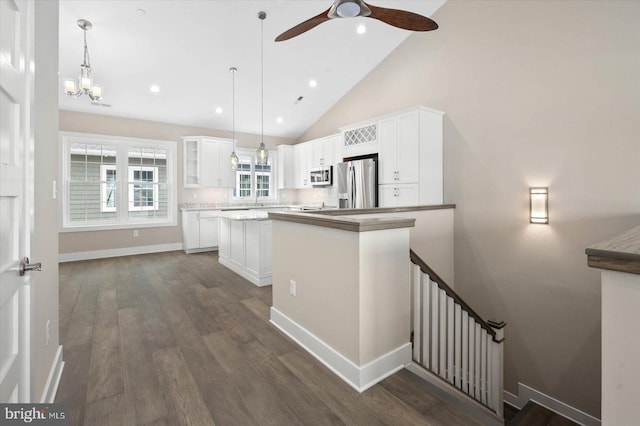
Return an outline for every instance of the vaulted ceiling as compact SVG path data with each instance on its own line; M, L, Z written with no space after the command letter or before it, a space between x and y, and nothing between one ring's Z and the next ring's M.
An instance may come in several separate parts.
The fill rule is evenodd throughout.
M153 1L121 0L81 1L60 0L60 109L228 130L232 128L232 78L229 67L236 66L236 131L251 133L261 133L261 97L260 48L264 39L264 134L296 138L315 122L405 39L411 33L369 18L333 19L291 40L275 43L275 37L291 27L327 9L332 4L330 0L257 1L245 0L159 0ZM93 105L88 97L72 98L64 94L62 87L64 78L77 78L83 58L83 34L76 21L82 18L91 21L94 28L86 33L94 82L103 88L103 101ZM446 0L429 1L419 0L372 1L373 5L403 9L430 17ZM257 17L258 11L265 11L264 38L261 37L261 22ZM366 33L358 34L357 26L366 25ZM158 85L158 93L150 92L151 85ZM310 87L310 79L317 82L316 87Z

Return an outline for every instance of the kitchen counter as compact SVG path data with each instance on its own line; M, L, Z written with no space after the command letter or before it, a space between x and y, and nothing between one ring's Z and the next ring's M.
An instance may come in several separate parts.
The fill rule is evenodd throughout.
M297 211L298 210L310 210L331 209L336 207L334 206L327 206L320 204L301 205L297 204L288 204L276 203L272 204L268 203L237 204L223 203L182 203L179 207L181 211L195 211L216 210L225 211L248 210L288 209Z
M217 217L222 218L228 219L236 221L257 220L268 220L268 212L263 210L230 210L228 211L221 211L214 213Z

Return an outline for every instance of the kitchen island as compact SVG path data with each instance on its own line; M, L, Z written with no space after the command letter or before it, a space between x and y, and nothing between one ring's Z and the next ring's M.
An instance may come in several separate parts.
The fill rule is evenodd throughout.
M218 249L219 263L234 271L257 286L271 285L272 281L272 222L268 217L267 211L253 210L233 210L216 212L219 219L219 245Z

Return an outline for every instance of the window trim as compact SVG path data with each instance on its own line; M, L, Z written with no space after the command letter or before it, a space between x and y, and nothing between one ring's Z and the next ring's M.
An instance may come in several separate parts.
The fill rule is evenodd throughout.
M115 164L100 164L100 189L101 195L100 197L101 201L100 208L101 212L117 212L117 205L110 208L107 204L107 193L108 195L107 187L108 183L107 178L107 171L113 170L116 174L116 181L114 182L115 186L114 188L116 196L116 204L117 202L117 169Z
M237 148L236 150L237 154L240 158L245 157L251 158L251 166L250 171L245 171L251 175L251 195L242 197L234 194L234 192L238 187L238 172L243 172L243 170L239 170L235 172L235 186L230 189L230 199L235 202L241 202L249 200L256 200L257 188L257 175L269 175L269 189L270 195L267 197L261 196L257 199L261 200L270 201L277 200L278 194L276 170L277 170L276 164L277 160L275 156L270 155L268 160L270 168L270 172L258 171L256 169L256 165L255 150L249 149Z
M59 232L76 232L141 228L173 227L177 226L178 185L178 164L177 141L172 141L83 133L60 131L59 136L59 148L60 156L59 179L61 190L58 206L59 212ZM71 222L69 216L70 178L70 148L72 143L90 143L116 146L116 170L126 170L128 178L128 148L133 147L162 149L167 151L166 165L167 169L166 185L167 189L167 217L158 219L136 218L129 218L128 199L128 180L123 180L123 176L116 175L116 194L127 194L127 197L121 196L116 198L116 211L120 212L114 221L87 221L80 224ZM131 167L140 167L133 164Z
M158 173L158 167L154 166L146 166L128 165L128 211L157 211L159 208L159 196ZM135 204L135 185L141 182L145 182L148 186L149 182L153 187L153 205L136 207ZM146 181L134 181L134 175L136 171L144 171L153 173L153 181L148 182Z

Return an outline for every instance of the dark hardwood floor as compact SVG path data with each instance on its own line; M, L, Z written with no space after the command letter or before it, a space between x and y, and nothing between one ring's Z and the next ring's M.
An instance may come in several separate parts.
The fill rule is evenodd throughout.
M404 369L360 395L268 322L271 297L271 287L258 288L219 264L216 252L186 255L181 252L162 253L60 264L60 333L64 351L65 366L56 401L70 403L71 425L324 425L479 425L465 412L438 396L431 386Z

